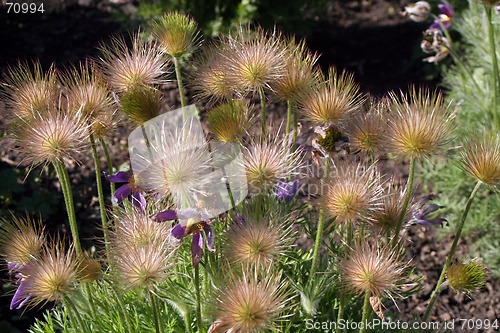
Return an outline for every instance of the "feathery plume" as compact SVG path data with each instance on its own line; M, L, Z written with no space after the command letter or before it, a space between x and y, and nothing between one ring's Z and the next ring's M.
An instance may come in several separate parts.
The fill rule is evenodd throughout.
M466 141L463 146L462 157L461 155L462 168L473 177L482 182L490 186L500 185L500 134L486 133L486 131L482 138L474 137Z
M173 57L180 57L192 52L199 38L199 33L197 28L197 24L193 18L187 15L176 12L170 12L165 14L158 20L152 23L151 26L153 33L166 53Z

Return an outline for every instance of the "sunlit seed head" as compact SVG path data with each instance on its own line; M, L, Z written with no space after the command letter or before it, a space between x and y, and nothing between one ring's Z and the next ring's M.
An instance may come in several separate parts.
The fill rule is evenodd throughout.
M122 284L128 288L153 288L156 283L164 280L168 275L169 269L172 265L171 258L175 251L175 246L170 240L171 224L166 222L160 223L154 222L149 215L140 210L129 206L115 216L115 225L111 235L111 241L110 245L112 253L112 262L116 270L116 277Z
M130 247L136 247L138 248L151 245L163 244L164 240L169 238L171 225L167 222L159 223L154 222L149 215L138 209L131 207L126 207L122 211L118 211L115 216L115 225L112 234L111 245L116 253Z
M13 140L19 149L19 153L23 160L33 166L57 161L74 160L78 154L87 149L89 144L88 137L89 133L88 128L89 125L87 120L80 112L72 113L57 110L52 112L35 114L29 119L18 118L10 124Z
M23 118L30 118L33 114L44 113L57 103L59 96L58 82L55 67L51 66L45 74L39 62L35 62L32 66L26 63L19 63L15 68L9 68L6 77L4 86L7 96L7 104L15 116Z
M386 188L385 188L380 207L372 212L371 216L368 220L369 223L376 228L376 230L385 235L387 232L395 230L399 222L403 209L406 193L406 187L397 185L395 181L391 180ZM406 211L403 220L403 225L406 225L411 219L413 208L412 202L409 202L409 206Z
M228 82L234 85L235 90L240 94L258 91L259 89L270 88L273 82L284 75L284 70L285 54L284 49L277 33L267 34L260 28L253 32L249 27L240 27L236 36L227 38L225 42L224 53L227 77Z
M161 197L166 197L172 195L176 203L191 204L197 194L198 189L202 186L201 181L206 182L203 184L210 184L212 167L212 160L206 143L201 142L197 133L191 130L188 124L178 131L173 132L165 128L159 129L160 138L151 142L151 148L154 158L152 159L148 156L143 157L146 168L136 180L139 186Z
M308 94L319 84L321 76L319 69L315 68L318 58L318 56L309 52L304 39L297 43L294 38L283 42L285 50L284 58L285 62L284 71L283 75L272 83L272 89L280 99L294 102L298 102Z
M343 284L348 291L360 295L364 295L368 293L372 296L386 296L392 298L400 292L405 285L405 273L408 267L408 263L401 262L399 255L391 249L377 242L373 246L366 242L362 244L356 244L354 248L350 250L346 257L342 259L339 268L342 275Z
M500 134L485 133L482 137L477 137L477 136L467 140L464 144L461 158L462 168L473 177L482 182L488 185L500 185Z
M9 219L0 219L0 253L7 263L12 265L15 267L21 267L25 265L30 261L38 257L45 242L45 236L43 230L42 224L40 220L34 220L28 216L20 218L13 216Z
M26 268L25 274L29 276L29 283L26 289L27 293L31 296L30 302L34 305L47 302L60 301L71 293L73 289L73 285L78 276L78 263L72 246L67 251L59 241L57 241L44 250L37 260L31 262Z
M388 127L388 146L390 151L403 158L426 158L438 152L449 139L449 136L453 128L452 121L456 114L450 110L450 106L445 104L443 95L439 92L431 91L425 88L418 88L413 87L408 94L403 94L399 97L393 93L389 94L392 101L390 108Z
M188 53L192 52L198 41L199 35L197 24L193 18L187 15L176 12L169 12L164 15L158 20L154 22L151 26L153 33L166 53L173 57L180 57Z
M222 104L210 110L207 116L209 130L214 133L217 139L222 142L236 142L242 139L243 136L253 123L250 114L250 107L244 100L238 100L223 104Z
M298 152L291 152L284 141L278 143L278 135L274 140L265 140L261 143L253 143L247 148L243 152L244 159L243 163L246 170L247 181L251 192L267 191L272 189L280 181L298 173L298 169L302 160Z
M379 208L383 191L381 186L380 175L373 166L369 167L353 162L344 162L339 164L334 167L334 171L326 184L326 188L324 196L320 199L322 206L330 216L335 218L335 223L351 223L363 218L369 218L373 212Z
M206 102L206 101L215 102L223 100L230 100L234 90L232 85L227 78L228 74L227 67L225 63L225 58L223 55L219 45L212 44L203 48L201 54L196 57L193 64L193 69L189 75L189 80L195 93L194 97L198 100Z
M282 281L281 275L270 273L266 276L259 276L254 272L244 272L242 276L237 276L232 273L228 273L224 283L218 288L215 300L215 315L218 321L218 329L222 332L244 333L259 332L276 328L276 324L279 320L283 320L283 314L288 302L286 292L286 286Z
M69 68L63 76L62 81L65 90L65 94L68 102L68 109L72 112L80 112L84 115L92 118L97 116L101 113L111 112L113 105L113 101L105 80L102 74L94 63L90 62L80 63L80 68Z
M118 280L127 288L142 288L153 289L156 284L166 279L172 267L171 257L173 252L166 238L163 243L157 244L149 244L144 246L124 248L120 251L113 254L113 263L116 270Z
M130 89L122 95L120 100L121 104L121 109L129 119L135 123L140 125L156 117L160 114L162 106L162 92L155 88L147 86L137 86Z
M385 116L386 112L386 103L382 101L372 103L369 111L366 113L360 113L347 125L347 134L349 138L350 145L352 146L354 151L357 151L362 154L373 156L377 153L384 151L386 142L386 120Z
M322 124L330 124L335 123L338 125L349 118L352 113L362 106L365 98L359 92L359 86L354 80L353 75L344 71L339 74L335 68L331 67L329 71L328 79L321 84L317 89L304 98L301 102L301 109L303 114L306 119Z
M226 256L230 262L237 265L241 265L263 269L267 268L276 260L280 260L286 251L292 247L293 239L291 226L292 224L288 215L277 209L262 207L262 203L257 200L249 201L242 213L246 222L236 221L230 225L231 227L227 234L227 241L224 248Z
M86 255L78 259L77 268L77 272L78 280L89 283L95 281L101 277L102 272L101 263L96 259Z
M136 34L131 37L133 46L129 47L123 38L115 38L107 45L102 45L101 50L103 54L100 60L109 85L114 90L121 93L136 89L143 86L150 86L163 83L165 80L166 69L168 62L163 53L156 44L141 39L140 34Z
M468 294L476 291L485 286L489 278L489 273L487 268L480 259L474 259L464 263L456 263L449 266L446 271L447 282L454 291Z

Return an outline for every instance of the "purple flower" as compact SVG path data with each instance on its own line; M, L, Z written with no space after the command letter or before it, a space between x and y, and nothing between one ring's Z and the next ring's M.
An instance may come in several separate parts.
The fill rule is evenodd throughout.
M441 12L428 29L437 29L442 30L442 26L443 26L447 29L449 29L452 23L452 20L454 16L454 11L452 7L448 4L442 3L444 4L438 4L438 8L439 8Z
M284 201L288 203L294 198L301 186L297 180L296 180L289 182L285 183L283 182L279 184L276 192L276 196L278 200L280 200Z
M18 282L17 280L18 286L16 292L15 292L10 304L10 309L19 309L23 307L29 300L30 299L30 295L26 289L29 282L28 277L19 273L15 275L18 279Z
M207 249L211 252L214 252L213 243L214 245L214 234L208 222L202 221L189 224L185 222L190 219L206 217L203 213L201 214L194 209L184 209L178 212L174 210L166 210L156 214L152 219L157 222L160 222L172 220L181 219L181 223L177 224L171 231L172 236L181 241L187 235L192 234L191 253L193 266L198 265L201 260L203 253L203 240L205 239Z
M132 203L143 211L145 211L146 207L146 202L145 198L140 191L140 189L136 186L134 177L132 172L126 172L120 171L112 175L106 174L106 179L111 182L116 183L128 183L121 186L117 189L113 195L112 202L114 205L118 205L120 203L126 198L130 196L132 197Z
M426 226L441 225L444 223L448 223L446 219L439 217L433 218L429 218L429 214L430 215L440 209L446 207L432 203L427 202L433 199L433 195L428 195L418 201L413 212L411 222L417 224Z

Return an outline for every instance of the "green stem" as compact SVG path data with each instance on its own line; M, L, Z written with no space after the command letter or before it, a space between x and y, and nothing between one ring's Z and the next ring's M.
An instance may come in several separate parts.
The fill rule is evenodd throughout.
M338 313L337 318L337 323L341 323L343 320L346 297L344 293L342 293L340 300ZM336 332L339 333L341 332L340 326L339 324L336 328Z
M98 193L98 199L102 226L104 238L106 252L108 260L110 259L110 241L109 230L107 220L105 203L104 198L103 186L102 185L101 170L99 161L99 157L97 153L96 144L94 136L92 131L89 136L91 144L95 170L97 191Z
M79 311L78 310L71 299L71 297L66 297L64 298L64 302L70 310L68 312L72 318L72 320L75 320L80 329L77 331L88 333L89 331L82 318ZM71 315L72 313L74 317Z
M150 289L148 291L150 298L154 318L156 333L163 333L163 328L161 322L160 316L160 312L157 298Z
M493 120L495 128L499 130L500 126L498 117L497 108L498 94L500 89L499 85L500 77L498 64L496 52L496 46L495 41L494 28L492 18L492 6L484 4L486 12L489 38L489 41L491 49L490 51L492 59L493 71L492 79L493 83L492 83L494 91L493 110Z
M297 144L298 128L298 113L296 108L295 107L293 111L294 119L294 130L293 147L293 151L295 151L297 147L296 148Z
M316 272L319 258L319 252L323 235L325 218L326 218L324 209L320 209L318 221L317 232L313 252L313 256L310 274L309 279L310 284L313 280ZM328 178L329 170L329 156L325 156L325 172L323 176L325 180Z
M365 294L364 299L363 310L362 314L361 327L359 332L362 333L366 332L366 329L369 312L371 306L370 305L370 293L368 290Z
M478 181L475 186L470 195L466 203L466 205L460 221L459 221L452 246L448 255L437 283L435 288L432 293L430 299L429 304L423 318L423 322L427 322L429 318L436 301L441 291L441 286L445 277L447 268L451 263L454 254L467 216L469 212L472 202L478 190L482 183Z
M201 311L201 294L200 287L199 268L199 264L198 264L194 266L194 280L196 292L196 319L198 331L200 333L202 332Z
M73 198L69 176L66 168L63 162L58 160L54 160L53 164L60 182L65 202L70 228L72 234L74 246L77 254L80 257L82 254L82 248L80 242L76 217Z
M261 88L259 90L261 109L261 121L262 123L261 144L262 142L263 144L266 133L266 103L264 90L265 89Z
M113 172L113 166L109 151L105 142L101 137L99 140L104 152L106 159L107 163L108 173L111 175ZM115 183L111 182L109 182L110 184L111 195L113 195L115 193L116 187Z
M410 160L409 172L409 176L406 187L406 194L401 213L398 223L396 227L394 236L393 241L393 248L397 245L399 238L399 234L402 228L403 223L409 203L411 198L413 186L415 169L415 157L411 157Z
M290 129L291 129L292 113L292 102L289 100L287 100L287 110L286 129L286 138L289 139Z
M131 326L130 322L129 321L128 312L126 308L125 304L123 300L123 295L121 295L118 291L116 287L113 283L110 283L110 286L115 296L117 301L120 308L120 313L121 311L120 318L122 315L124 320L125 326L125 328L128 333L132 333Z
M180 98L180 100L182 108L184 108L186 105L185 97L184 92L183 83L181 74L179 61L177 57L173 57L173 59L178 86Z

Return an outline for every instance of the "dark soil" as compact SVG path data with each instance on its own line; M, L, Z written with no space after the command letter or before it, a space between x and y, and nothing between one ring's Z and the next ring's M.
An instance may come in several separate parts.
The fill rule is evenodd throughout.
M420 62L423 56L419 48L421 33L425 26L408 21L398 15L405 1L377 0L349 1L333 0L324 15L316 18L308 42L311 49L321 54L320 63L325 69L332 65L353 71L363 90L378 96L392 89L405 89L410 83L436 85L438 76L435 66ZM6 14L5 7L0 7L0 43L3 47L0 54L0 77L7 67L14 65L20 60L39 59L45 69L54 61L59 68L98 54L96 47L100 42L121 31L121 25L113 18L105 1L89 6L74 5L44 14ZM423 288L419 293L399 304L401 321L421 317L452 242L451 236L439 241L432 228L412 227L408 232L408 238L412 244L409 248L408 258L412 258L423 279ZM498 281L491 280L484 289L468 298L445 289L437 303L432 320L487 319L493 320L500 317L500 294ZM78 209L79 218L89 221L82 235L89 245L97 235L94 228L98 223L96 192L93 184L92 163L85 159L81 167L71 173L74 183L88 176L90 182L78 185L82 204ZM25 332L38 312L29 311L25 313L8 310L11 294L0 297L0 332ZM17 194L16 200L22 200L21 196L38 196L43 189L54 192L58 190L54 175L44 174L42 178L49 178L45 183L32 183L29 191ZM61 204L53 206L48 220L49 227L55 230L63 231L64 211L60 192L55 200ZM0 144L0 171L13 168L17 159L4 139ZM116 166L126 161L125 138L127 129L122 129L124 135L117 135L113 143L113 155ZM168 85L168 105L175 105L176 91ZM460 243L458 256L467 253L467 238ZM401 165L398 173L406 174L406 165ZM485 330L461 330L465 332L488 332ZM0 134L5 129L0 117ZM4 106L0 103L0 114L5 114ZM3 283L8 283L8 276L2 275ZM12 207L2 204L0 211ZM275 110L275 117L279 117L281 110ZM8 286L4 284L2 293L6 292Z

